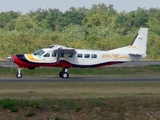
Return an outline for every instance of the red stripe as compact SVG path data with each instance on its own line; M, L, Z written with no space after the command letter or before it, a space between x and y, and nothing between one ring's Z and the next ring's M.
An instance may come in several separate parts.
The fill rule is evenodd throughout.
M84 68L99 67L103 67L116 64L122 63L124 62L108 62L91 65L84 65L72 64L67 61L63 60L59 61L59 64L56 64L56 62L54 63L36 63L28 61L28 62L26 61L25 63L25 61L18 58L17 55L13 55L14 64L15 62L19 67L23 68L36 67L44 66L53 67L59 67L68 68L75 67Z

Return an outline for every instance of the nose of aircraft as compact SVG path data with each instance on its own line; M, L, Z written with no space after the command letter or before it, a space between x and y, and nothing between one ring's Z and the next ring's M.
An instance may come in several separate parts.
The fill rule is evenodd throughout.
M11 56L9 56L8 55L7 60L13 61L14 63L14 58L17 56L15 55Z
M20 67L24 67L25 65L25 61L24 63L25 59L24 54L16 54L12 56L12 58L13 62L19 66Z
M12 56L12 58L13 62L17 64L17 65L20 64L23 59L24 54L23 56L23 54L19 55L16 54Z

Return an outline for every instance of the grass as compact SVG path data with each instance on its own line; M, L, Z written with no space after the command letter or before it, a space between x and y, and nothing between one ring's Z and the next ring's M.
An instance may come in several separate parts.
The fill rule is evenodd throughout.
M158 82L92 82L94 83L88 82L75 82L69 83L65 82L51 83L44 83L46 82L40 83L26 83L28 82L23 83L19 82L20 83L1 83L0 86L0 98L11 98L30 99L36 99L49 98L66 99L73 98L71 99L87 98L94 99L101 98L124 97L128 97L133 96L137 97L142 96L152 96L160 94L160 87L159 89L160 83Z
M132 97L121 97L109 98L87 99L44 99L36 100L39 105L38 109L27 104L32 104L36 101L35 100L14 100L14 109L5 108L1 107L0 103L0 108L1 114L3 110L3 113L0 117L1 119L3 115L5 118L14 120L19 119L43 120L47 119L51 119L56 120L54 119L63 120L91 120L95 119L100 120L105 120L107 117L107 120L127 120L125 119L134 120L150 120L154 119L159 120L160 118L160 96L156 96L152 97L140 97L136 98ZM9 100L3 99L4 102ZM23 104L23 106L20 105ZM12 110L17 110L15 111Z
M154 120L152 119L160 120L160 82L70 82L57 82L53 83L41 82L31 82L33 83L25 82L19 82L15 83L9 82L2 82L0 85L0 113L2 113L0 117L1 120L7 119L18 120L24 119L42 120L46 119L61 120L91 120L95 119L100 120L127 120L125 119L134 120ZM159 76L160 66L148 66L146 67L128 67L122 68L118 67L114 67L95 69L69 69L71 76L120 76L128 77L137 76ZM62 69L58 68L40 68L33 71L27 69L23 69L24 77L57 77L60 70ZM9 68L1 68L0 74L1 78L6 77L14 77L16 72L14 67L11 72Z

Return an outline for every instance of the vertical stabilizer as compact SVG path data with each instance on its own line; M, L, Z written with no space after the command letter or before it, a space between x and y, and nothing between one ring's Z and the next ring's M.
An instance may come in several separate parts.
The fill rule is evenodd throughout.
M138 31L137 35L131 45L137 49L144 55L146 55L147 44L148 32L148 28L142 28Z

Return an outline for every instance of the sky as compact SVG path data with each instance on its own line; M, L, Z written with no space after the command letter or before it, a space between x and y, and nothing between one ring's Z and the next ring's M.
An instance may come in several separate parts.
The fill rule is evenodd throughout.
M39 7L40 8L47 10L50 8L53 9L58 9L63 12L68 11L70 7L74 7L77 8L82 7L91 8L93 4L96 4L103 3L107 5L111 4L115 7L113 8L119 12L125 11L128 12L132 11L137 10L138 7L143 8L149 9L152 8L160 8L160 0L0 0L0 13L3 12L11 11L18 12L18 11L22 13L23 14L25 14L32 10L32 11L36 11Z

